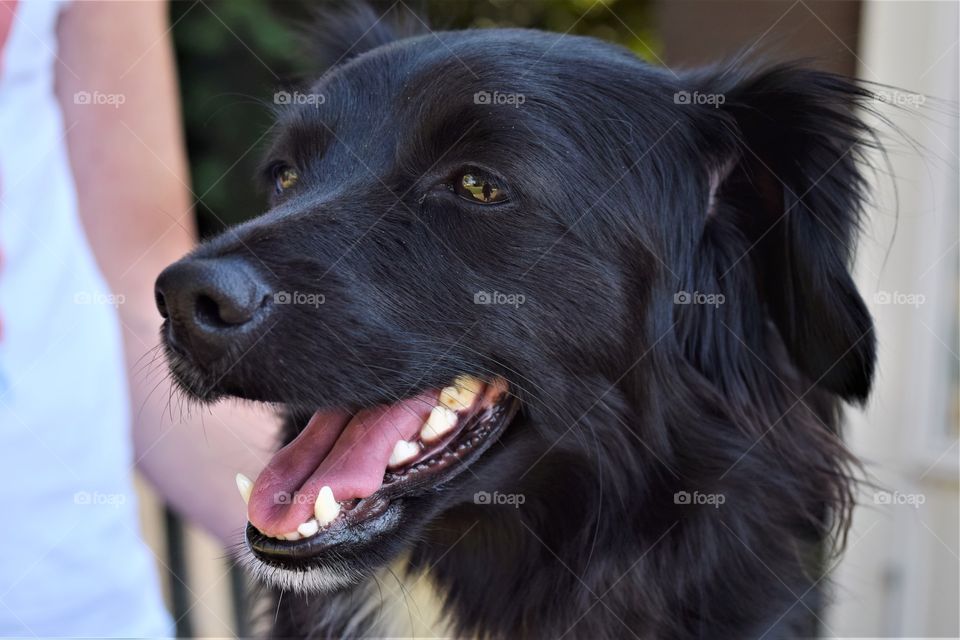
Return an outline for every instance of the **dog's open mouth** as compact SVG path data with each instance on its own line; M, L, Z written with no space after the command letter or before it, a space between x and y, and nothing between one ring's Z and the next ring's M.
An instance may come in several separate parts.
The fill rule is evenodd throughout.
M387 514L392 503L430 490L449 480L473 463L500 435L517 410L518 402L510 395L506 382L498 378L487 382L467 376L457 378L452 385L392 404L365 409L353 414L338 410L317 411L302 432L271 459L254 483L238 474L238 486L248 505L247 541L254 554L267 563L294 566L307 563L332 547L370 531L370 525Z

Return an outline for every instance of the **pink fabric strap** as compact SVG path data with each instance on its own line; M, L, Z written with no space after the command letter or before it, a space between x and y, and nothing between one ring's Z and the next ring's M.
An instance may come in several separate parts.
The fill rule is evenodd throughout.
M0 78L2 78L4 68L3 64L5 47L10 31L11 31L17 6L17 0L0 0ZM3 341L3 316L0 312L0 341ZM2 271L3 265L3 252L2 245L0 245L0 271ZM0 199L2 199L3 190L2 175L0 175Z

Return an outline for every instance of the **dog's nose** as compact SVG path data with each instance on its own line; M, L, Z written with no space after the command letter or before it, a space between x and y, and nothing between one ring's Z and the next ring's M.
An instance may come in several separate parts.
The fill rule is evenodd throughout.
M161 315L170 321L171 337L176 345L189 350L204 358L212 358L222 354L226 348L260 324L267 313L268 287L253 267L239 258L192 259L187 258L167 267L159 276L155 285L156 304Z

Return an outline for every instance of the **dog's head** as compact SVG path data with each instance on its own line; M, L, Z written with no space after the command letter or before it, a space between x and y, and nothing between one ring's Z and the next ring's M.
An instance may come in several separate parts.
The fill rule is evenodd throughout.
M297 436L275 456L250 490L247 540L255 558L278 583L308 589L335 588L372 572L406 548L453 530L487 532L522 521L558 551L599 541L611 550L655 539L679 514L673 496L680 489L745 485L772 471L790 479L769 490L770 518L780 526L823 532L841 487L828 430L831 398L863 399L870 385L874 353L870 319L847 270L863 187L855 164L866 132L851 111L866 93L831 75L785 66L748 71L724 68L680 75L644 63L626 51L593 39L519 30L432 33L390 41L389 28L346 22L327 28L347 42L332 69L305 90L278 94L279 117L262 176L272 198L268 212L200 246L161 275L156 286L166 347L176 379L191 395L208 402L227 395L283 405ZM784 412L817 414L814 424L761 435ZM778 491L796 507L777 512ZM770 452L787 447L793 459L783 462Z

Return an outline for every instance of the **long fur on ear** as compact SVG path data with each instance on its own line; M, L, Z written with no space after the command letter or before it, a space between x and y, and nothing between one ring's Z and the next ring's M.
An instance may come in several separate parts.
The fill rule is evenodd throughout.
M326 70L382 45L405 38L424 34L430 32L425 19L416 14L403 3L388 5L379 10L365 2L350 2L348 6L335 3L325 4L314 10L314 26L308 37L309 50L320 71Z
M781 64L757 71L728 70L703 73L692 79L697 91L724 97L715 109L703 135L712 141L712 163L724 168L726 177L716 186L706 235L740 238L745 247L716 266L722 277L745 268L752 269L762 305L778 330L794 363L812 382L848 400L864 401L869 391L875 362L875 340L871 318L849 272L865 194L865 181L861 172L864 150L873 143L873 133L856 112L868 106L873 94L847 78L790 64Z

